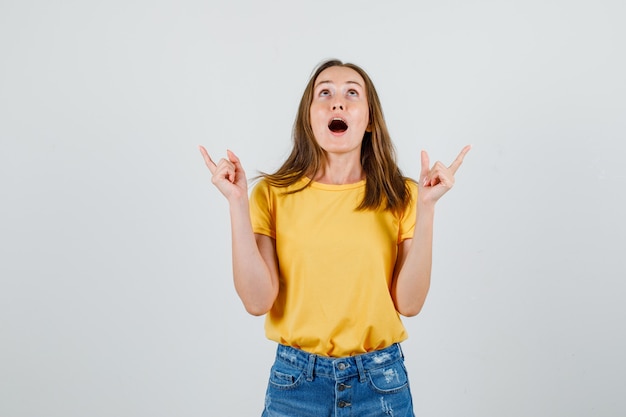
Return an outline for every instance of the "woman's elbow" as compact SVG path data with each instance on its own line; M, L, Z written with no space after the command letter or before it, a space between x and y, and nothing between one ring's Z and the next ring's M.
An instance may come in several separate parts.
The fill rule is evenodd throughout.
M406 317L412 317L416 316L420 313L422 309L422 305L415 305L413 306L406 306L402 308L398 308L398 313Z
M253 316L262 316L271 310L278 294L277 288L263 289L265 288L257 289L259 288L253 289L242 287L236 285L237 293L246 311Z
M244 302L244 306L247 313L254 316L261 316L267 313L271 308L271 306L268 308L262 305L257 305L245 304Z
M254 316L261 316L269 312L274 304L275 298L269 298L265 300L242 300L245 310L250 314Z
M397 312L403 316L408 317L413 317L419 314L421 311L425 301L425 299L418 300L404 300L404 302L400 302L396 301L396 308Z

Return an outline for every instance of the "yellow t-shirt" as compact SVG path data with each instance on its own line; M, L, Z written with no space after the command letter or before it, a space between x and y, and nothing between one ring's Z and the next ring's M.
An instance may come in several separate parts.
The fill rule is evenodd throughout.
M278 297L266 318L265 330L268 339L316 354L334 357L349 356L384 348L407 338L407 334L391 298L390 288L399 242L412 237L415 224L417 187L411 182L412 203L400 217L387 210L356 210L365 193L365 181L344 185L330 185L313 182L309 187L296 193L285 195L284 191L301 187L309 179L303 179L289 188L275 188L262 179L253 189L250 198L251 219L254 232L275 238L279 266L280 286Z

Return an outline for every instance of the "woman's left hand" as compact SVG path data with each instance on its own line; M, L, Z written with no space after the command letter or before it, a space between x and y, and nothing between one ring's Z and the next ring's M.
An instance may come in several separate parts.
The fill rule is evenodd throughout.
M423 203L429 203L434 204L448 191L453 187L455 181L454 176L456 172L461 165L467 152L471 149L471 145L466 145L451 165L447 167L438 160L429 170L429 157L427 152L423 150L421 153L421 170L419 183L418 200Z

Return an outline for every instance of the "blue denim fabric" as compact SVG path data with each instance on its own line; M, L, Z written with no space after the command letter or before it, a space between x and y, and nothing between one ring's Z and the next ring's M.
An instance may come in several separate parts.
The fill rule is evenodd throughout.
M384 349L356 356L341 358L332 358L315 355L290 347L278 345L276 359L272 367L266 395L264 417L414 417L411 394L402 352L398 343Z

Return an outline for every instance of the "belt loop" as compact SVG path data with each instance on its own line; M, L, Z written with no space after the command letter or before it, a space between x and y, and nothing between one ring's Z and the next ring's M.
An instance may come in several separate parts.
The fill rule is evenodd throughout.
M316 356L315 354L310 354L309 356L307 369L306 372L306 376L307 374L306 380L310 382L313 381L314 375L314 368L315 364Z
M403 359L404 359L404 356L403 351L401 347L400 343L396 343L397 346L400 354Z
M366 381L366 377L364 368L361 355L357 355L359 356L355 356L355 359L359 375L359 382L361 382L362 383Z

